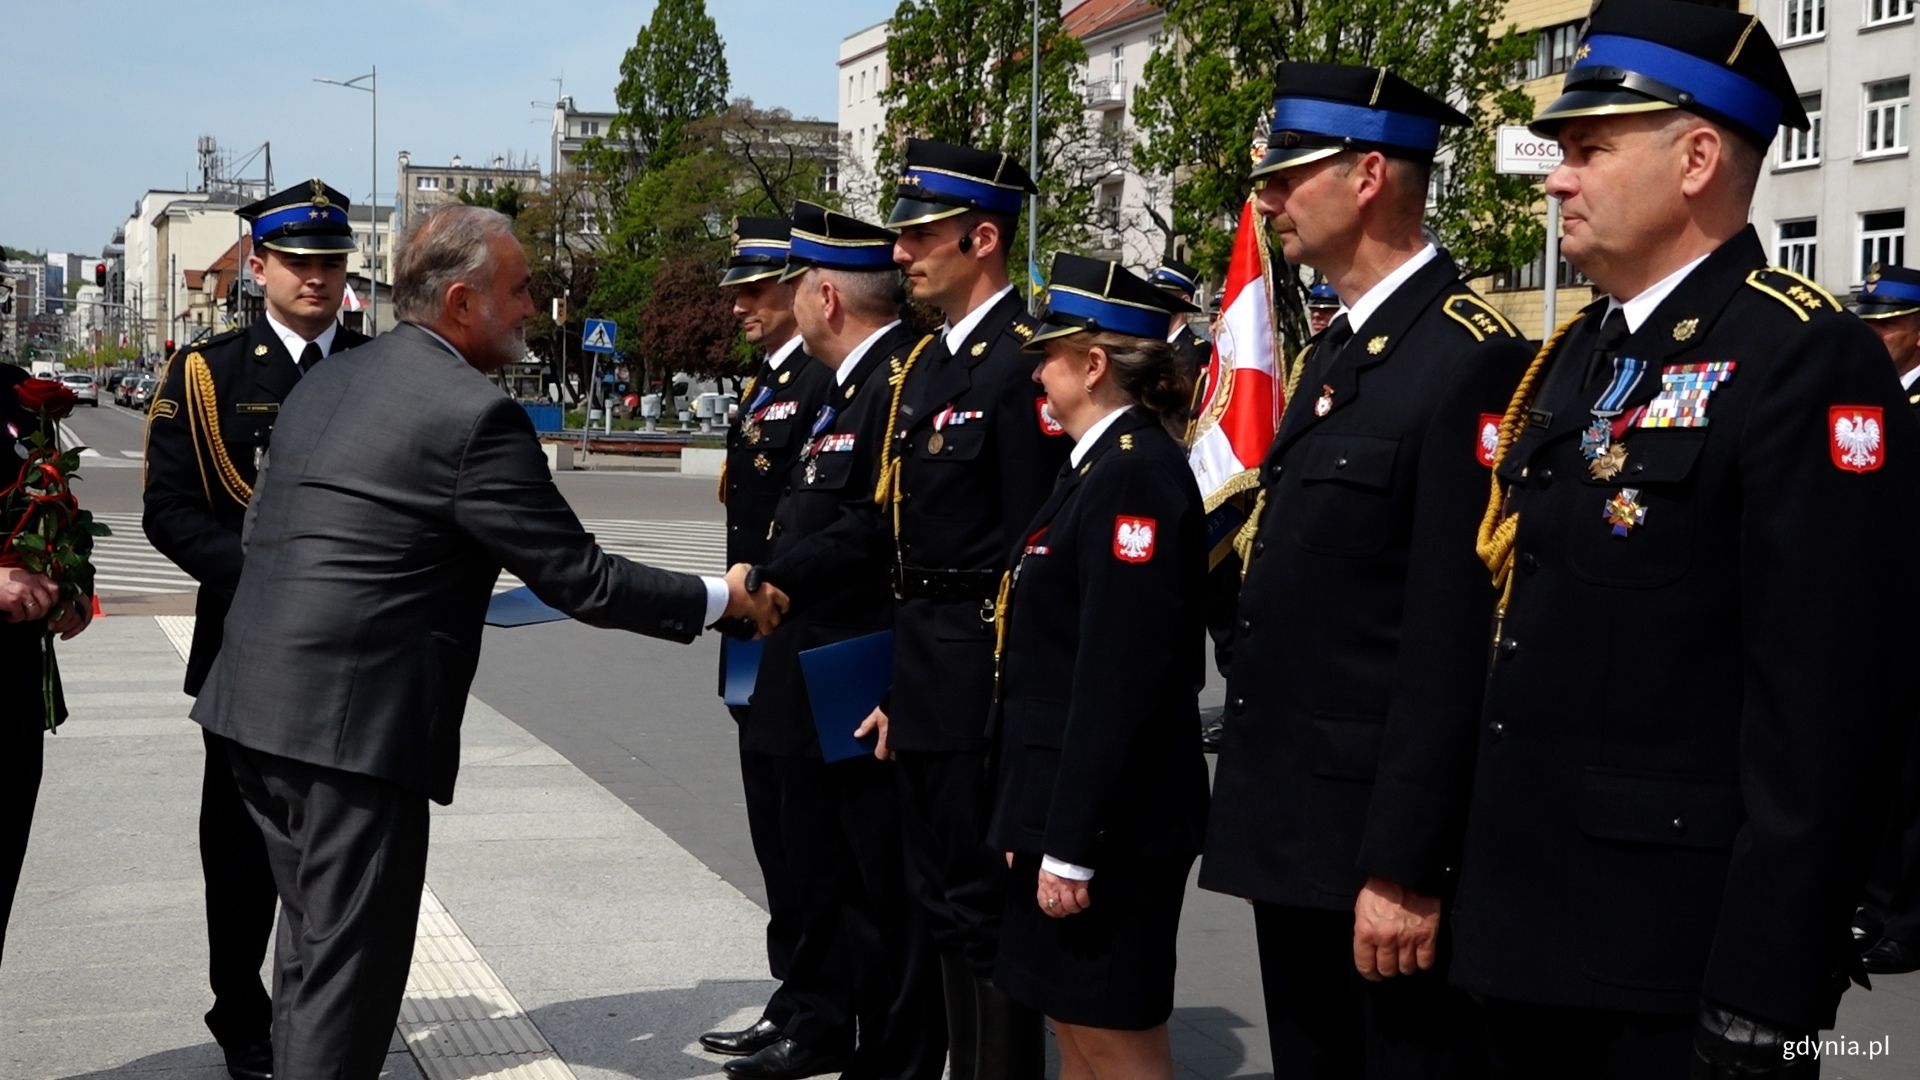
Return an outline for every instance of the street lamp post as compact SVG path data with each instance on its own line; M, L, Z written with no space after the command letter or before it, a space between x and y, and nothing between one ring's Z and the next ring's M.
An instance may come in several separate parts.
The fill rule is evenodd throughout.
M370 289L368 332L370 337L378 333L379 282L378 275L379 259L377 201L377 175L379 166L377 152L377 64L368 73L345 80L316 78L312 81L371 93L372 103L370 151L371 162L369 195L370 247L368 262ZM368 85L359 85L364 80Z

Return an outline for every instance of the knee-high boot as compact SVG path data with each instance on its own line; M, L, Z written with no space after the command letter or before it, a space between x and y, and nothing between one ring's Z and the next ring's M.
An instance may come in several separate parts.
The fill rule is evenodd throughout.
M1044 1080L1045 1066L1042 1020L1037 1012L1014 1001L986 980L975 980L979 1036L975 1080Z
M974 1080L977 1060L978 1024L975 978L971 963L962 952L942 952L940 962L948 1037L949 1080Z

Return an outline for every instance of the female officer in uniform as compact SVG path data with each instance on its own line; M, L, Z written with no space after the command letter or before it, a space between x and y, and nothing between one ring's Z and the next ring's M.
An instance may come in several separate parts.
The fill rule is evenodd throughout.
M1045 354L1035 371L1053 418L1075 442L1067 469L1015 546L1001 593L995 808L989 838L1012 868L994 981L1008 996L1053 1018L1065 1078L1171 1076L1167 1023L1172 1007L1176 930L1188 873L1203 840L1208 781L1199 740L1195 687L1202 683L1205 552L1202 502L1180 443L1190 389L1165 338L1169 315L1192 306L1111 263L1064 254L1054 260L1047 320L1027 349Z

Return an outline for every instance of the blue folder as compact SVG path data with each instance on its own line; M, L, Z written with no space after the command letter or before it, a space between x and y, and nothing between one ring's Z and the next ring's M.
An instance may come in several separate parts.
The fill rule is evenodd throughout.
M723 700L727 706L743 707L748 705L754 692L763 644L758 640L746 641L723 637L721 644L724 675Z
M886 695L892 679L893 631L882 631L802 651L799 658L824 762L831 763L871 753L877 742L877 732L859 740L852 734Z
M514 627L567 620L570 616L541 602L528 587L524 586L496 594L489 603L485 620L488 626Z

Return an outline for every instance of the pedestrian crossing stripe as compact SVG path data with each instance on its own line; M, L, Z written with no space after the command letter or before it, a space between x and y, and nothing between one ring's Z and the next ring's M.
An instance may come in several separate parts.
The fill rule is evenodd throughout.
M591 519L581 523L606 551L665 570L717 575L725 571L725 528L722 522L678 520L644 521L621 519ZM198 587L193 578L152 547L144 534L139 512L97 512L94 517L114 530L112 535L96 539L92 559L96 573L96 589L101 593L192 594ZM519 578L503 571L492 589L495 593L522 586Z

